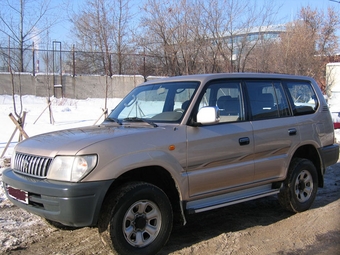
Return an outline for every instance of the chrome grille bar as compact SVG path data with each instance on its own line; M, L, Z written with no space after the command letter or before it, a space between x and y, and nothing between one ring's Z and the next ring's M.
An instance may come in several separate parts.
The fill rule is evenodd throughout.
M16 153L14 161L14 170L33 176L42 177L46 177L47 175L48 169L52 160L51 158L36 156L25 154L20 153Z

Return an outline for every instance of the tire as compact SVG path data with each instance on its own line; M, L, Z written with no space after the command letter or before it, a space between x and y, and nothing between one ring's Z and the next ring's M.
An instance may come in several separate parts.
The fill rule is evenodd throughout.
M287 177L279 194L279 201L282 207L290 211L295 212L302 212L308 210L311 206L316 196L318 185L318 177L316 168L310 160L298 158L294 158L291 163L288 172Z
M151 184L138 182L128 184L113 192L108 195L104 202L100 218L98 222L98 229L102 242L112 250L116 254L126 255L141 254L156 254L167 242L171 233L172 228L173 214L171 205L167 196L162 190Z

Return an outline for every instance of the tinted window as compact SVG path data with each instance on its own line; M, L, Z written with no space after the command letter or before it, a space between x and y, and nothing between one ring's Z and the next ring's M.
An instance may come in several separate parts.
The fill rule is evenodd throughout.
M252 117L253 120L268 119L272 118L285 117L290 115L288 104L284 92L280 83L272 81L246 81L246 85L249 96L249 99Z

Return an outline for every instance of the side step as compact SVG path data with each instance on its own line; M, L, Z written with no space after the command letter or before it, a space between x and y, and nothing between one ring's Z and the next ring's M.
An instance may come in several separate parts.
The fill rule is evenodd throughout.
M269 185L265 185L257 187L239 191L233 192L212 197L191 201L186 204L186 208L189 213L197 213L206 211L223 207L235 204L252 200L264 197L273 195L279 193L280 188L273 189L271 184L267 184Z

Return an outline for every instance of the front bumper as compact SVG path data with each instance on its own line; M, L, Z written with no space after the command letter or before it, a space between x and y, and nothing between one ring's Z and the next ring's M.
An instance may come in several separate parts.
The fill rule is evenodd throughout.
M12 203L23 209L47 219L58 222L66 226L78 227L91 226L96 225L99 215L102 203L107 192L113 181L109 180L97 182L71 183L35 178L16 173L10 169L6 169L3 173L2 178L6 194ZM22 191L27 194L27 203L18 200L9 195L6 187L9 187Z

